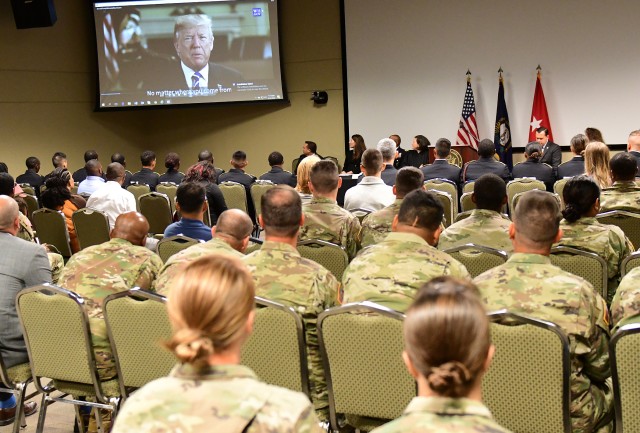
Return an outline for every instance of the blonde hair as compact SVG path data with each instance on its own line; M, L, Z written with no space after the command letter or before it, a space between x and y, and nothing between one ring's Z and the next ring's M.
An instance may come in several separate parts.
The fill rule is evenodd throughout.
M584 155L585 161L585 173L595 181L601 189L610 187L612 183L609 166L610 158L609 148L603 142L591 142L586 147Z
M252 277L239 259L222 255L212 254L201 258L189 264L177 277L168 299L167 308L174 332L173 337L165 344L181 362L193 364L198 367L206 366L209 355L222 352L245 337L245 327L248 317L254 306L254 285Z
M305 194L311 194L309 187L311 169L316 163L310 163L303 160L299 165L297 169L297 184L295 189L299 192Z
M442 396L458 398L467 396L478 379L482 375L491 344L489 322L477 288L473 283L449 277L438 277L423 286L419 291L414 302L408 311L404 324L405 350L417 371L426 379L429 386L433 391Z

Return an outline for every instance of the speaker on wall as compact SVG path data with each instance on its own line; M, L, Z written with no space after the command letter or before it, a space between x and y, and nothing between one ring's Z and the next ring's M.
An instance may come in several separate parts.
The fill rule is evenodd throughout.
M11 0L15 22L18 29L23 29L39 27L46 27L51 26L56 22L57 18L53 0Z

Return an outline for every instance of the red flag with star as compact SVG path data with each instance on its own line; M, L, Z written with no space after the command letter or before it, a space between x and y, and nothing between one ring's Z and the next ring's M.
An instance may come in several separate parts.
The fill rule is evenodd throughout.
M541 83L541 75L540 70L538 70L533 102L531 118L530 123L529 142L532 142L536 140L535 133L536 135L536 129L540 127L544 127L548 129L549 133L548 132L549 141L553 141L552 130L548 113L544 94Z

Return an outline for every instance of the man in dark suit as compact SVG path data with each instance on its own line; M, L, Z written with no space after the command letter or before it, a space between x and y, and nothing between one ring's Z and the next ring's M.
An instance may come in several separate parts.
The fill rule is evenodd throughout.
M145 184L149 186L151 191L154 191L159 182L159 175L153 171L156 165L156 156L153 151L147 150L142 153L140 159L141 159L142 169L131 176L130 182L133 184Z
M628 153L631 154L636 159L639 169L640 167L640 130L635 130L630 133L628 140L628 147L627 145ZM638 174L635 176L638 177Z
M579 175L584 174L585 170L584 165L584 154L588 140L587 136L583 134L576 134L571 140L570 145L571 151L575 156L570 160L557 166L557 179L570 178Z
M562 160L562 151L559 145L550 141L548 137L548 129L544 127L540 127L536 129L536 140L542 147L542 158L539 162L549 164L555 171L560 164Z
M400 169L400 163L402 159L403 153L406 151L400 146L401 144L401 137L397 134L393 134L388 137L391 139L395 142L396 146L396 153L395 158L393 164L396 169Z
M0 248L5 254L0 255L0 320L2 324L0 328L0 351L6 367L12 367L29 361L15 302L17 293L24 288L45 283L51 281L51 270L45 249L40 245L23 240L16 237L20 225L19 212L17 203L13 198L3 195L0 199ZM0 393L0 425L5 425L13 422L16 410L15 398L12 393ZM35 402L27 402L24 408L26 415L32 415L36 410L37 406Z
M492 173L498 175L506 182L511 181L511 175L507 166L494 158L495 152L495 147L493 141L489 139L483 139L478 145L478 151L479 159L475 161L471 161L465 164L461 172L461 180L463 184L467 182L474 181L484 174L487 173Z
M72 176L76 185L83 181L87 178L87 172L85 166L75 171ZM87 150L84 154L84 158L85 164L93 159L98 160L98 153L94 150Z
M209 162L210 164L214 166L214 170L216 175L216 182L218 181L217 180L221 174L225 173L225 170L218 167L215 167L215 162L214 157L211 151L205 149L201 151L198 155L198 162L205 161Z
M260 176L259 180L268 180L275 184L286 184L292 187L295 187L297 182L296 176L290 172L283 169L284 159L283 155L279 152L275 151L268 156L268 162L272 169Z
M31 156L26 159L25 164L27 168L24 174L17 176L16 181L17 183L22 184L23 183L31 185L34 189L37 197L39 198L40 191L40 187L44 182L44 177L38 174L40 169L40 161L37 157Z
M219 184L226 182L233 182L241 184L245 187L246 192L248 213L255 222L255 209L253 201L250 194L251 186L256 180L255 176L245 173L244 170L248 164L246 152L241 151L237 151L233 153L230 163L232 167L229 171L219 176L218 181Z
M396 145L394 141L388 137L379 141L376 148L381 152L384 164L384 168L381 174L381 177L385 184L390 186L394 186L396 182L396 178L398 170L393 166L396 153Z
M455 165L449 163L446 158L450 155L451 149L451 142L445 138L440 138L435 145L435 154L436 158L432 164L422 167L421 170L423 172L425 181L437 178L446 179L458 184L460 179L460 168Z

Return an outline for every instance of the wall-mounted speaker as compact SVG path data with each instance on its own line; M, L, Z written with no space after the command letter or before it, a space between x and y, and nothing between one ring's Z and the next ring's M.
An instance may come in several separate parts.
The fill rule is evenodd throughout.
M52 0L11 0L12 9L17 29L22 29L53 26L57 19L55 8Z

